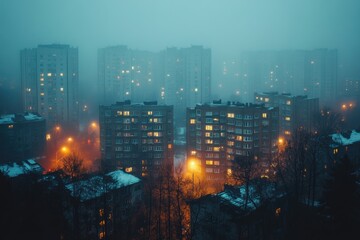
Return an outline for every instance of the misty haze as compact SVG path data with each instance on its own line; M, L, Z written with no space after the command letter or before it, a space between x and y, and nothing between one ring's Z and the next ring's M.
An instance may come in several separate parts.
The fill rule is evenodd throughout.
M360 211L360 2L356 0L258 0L194 1L156 0L0 0L0 177L2 238L8 239L354 239L359 235Z

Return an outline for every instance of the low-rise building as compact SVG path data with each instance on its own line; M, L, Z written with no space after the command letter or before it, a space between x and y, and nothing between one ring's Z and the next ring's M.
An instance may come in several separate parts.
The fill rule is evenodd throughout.
M281 239L280 237L283 233L285 222L286 200L283 194L277 194L273 184L266 182L257 180L252 182L249 187L249 191L247 196L245 185L237 186L229 186L225 185L224 191L214 194L207 195L190 202L192 239L200 240L201 239L254 239L258 240L265 239Z
M122 229L129 229L128 225L130 220L137 208L142 198L142 184L140 179L132 175L126 173L121 170L117 170L106 174L98 174L85 179L70 183L65 186L69 193L69 198L66 216L70 226L73 226L72 231L77 238L84 239L118 239L127 232Z
M41 115L30 113L25 113L23 114L9 114L0 116L0 163L15 162L21 161L32 158L40 158L44 155L46 140L46 126L45 119L40 116Z

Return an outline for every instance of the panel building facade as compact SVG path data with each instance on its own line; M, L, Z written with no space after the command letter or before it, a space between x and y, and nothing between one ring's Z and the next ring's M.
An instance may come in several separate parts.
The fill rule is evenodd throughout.
M156 175L161 168L166 165L172 167L174 155L173 152L173 107L165 105L157 105L157 102L145 102L142 104L133 104L129 101L124 101L108 106L100 106L100 111L99 115L100 121L100 134L101 156L105 165L111 169L123 169L125 172L132 173L137 176L146 176L150 174Z
M320 104L325 105L333 103L336 98L340 94L338 80L338 53L336 49L316 49L312 50L292 50L270 51L243 51L239 57L230 61L224 61L222 68L219 85L234 95L239 97L243 101L252 101L254 92L272 92L274 91L290 93L294 95L306 95L312 98L319 98Z
M25 49L21 51L21 80L22 98L24 110L28 112L37 112L46 119L48 129L57 124L62 124L72 128L78 128L79 105L78 98L78 49L67 45L53 44L51 45L40 45L36 48L32 49Z
M289 139L294 131L300 128L304 129L310 132L316 131L316 123L318 117L320 113L319 104L319 98L308 98L304 95L300 96L293 96L290 94L280 94L277 92L265 92L263 93L254 93L255 103L259 104L263 103L267 107L279 107L279 134L285 138Z
M130 49L126 46L120 45L118 46L107 47L98 50L98 88L100 96L100 104L110 104L119 101L129 100L136 102L156 100L158 87L154 78L154 69L156 62L156 54L151 52Z
M23 114L9 114L0 116L0 150L1 154L0 159L0 163L11 162L17 162L33 158L39 158L43 157L46 143L46 128L45 119L36 114L28 113Z
M233 103L222 104L221 101L215 101L211 104L206 104L198 105L194 108L187 108L187 153L188 159L195 159L201 170L201 174L208 180L224 180L227 173L231 171L231 167L236 157L253 155L258 161L259 165L266 165L277 150L278 132L278 108L267 108L262 105Z
M179 124L184 124L186 107L195 107L196 104L210 102L211 98L211 50L202 46L192 46L188 48L169 48L162 52L161 52L159 57L160 65L160 101L168 105L175 105L175 120L183 122Z

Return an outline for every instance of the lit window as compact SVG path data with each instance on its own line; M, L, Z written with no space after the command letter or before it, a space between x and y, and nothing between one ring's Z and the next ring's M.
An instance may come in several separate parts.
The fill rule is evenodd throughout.
M130 114L130 112L128 111L124 111L123 114L125 116L129 116Z
M44 78L40 78L40 81L44 81Z
M211 135L211 133L210 132L206 132L205 135L205 137L210 137Z
M104 214L104 209L99 209L99 216L103 216Z
M168 144L168 149L172 149L172 144Z
M214 161L214 165L218 165L216 166L220 165L220 161Z
M242 139L242 136L236 136L236 140L238 141L242 141L243 137Z
M213 165L213 160L206 160L206 165Z
M129 173L133 171L133 168L131 167L127 167L129 168L125 168L125 172Z
M289 117L285 117L286 122L287 121L290 121L292 119Z
M41 97L42 96L46 95L44 93L40 93Z
M196 155L196 151L191 151L191 155Z
M262 118L267 118L267 113L262 113Z
M15 126L12 125L8 125L8 128L11 129Z
M64 88L62 87L61 86L60 91L64 91Z
M338 149L336 147L333 151L333 153L334 155L338 153Z
M123 114L123 112L121 111L117 111L117 115L120 116L124 115Z
M234 118L234 113L228 113L227 116L229 118Z
M190 124L195 124L196 120L195 122L195 119L190 119Z
M104 239L105 237L105 232L100 232L99 235L99 239Z
M51 135L50 134L46 134L46 140L50 140L51 139Z
M213 144L213 140L211 139L206 139L205 143L208 144Z
M281 213L281 208L277 208L275 212L275 216L277 216L278 217Z
M207 125L206 124L205 129L211 131L213 130L213 126L211 125Z
M227 169L227 175L230 176L232 175L232 169Z
M289 131L285 131L284 134L286 135L290 135L292 133Z
M60 76L64 76L64 74L62 73L60 73Z
M148 115L152 115L154 113L152 111L148 111Z
M220 151L220 147L215 147L212 149L216 152Z
M103 221L100 221L99 225L102 226L106 225L105 224L105 220L101 220Z
M265 103L266 102L269 102L269 98L264 98Z
M47 76L50 77L52 76L52 73L48 73Z
M286 103L286 105L291 105L291 101L289 100L287 100Z

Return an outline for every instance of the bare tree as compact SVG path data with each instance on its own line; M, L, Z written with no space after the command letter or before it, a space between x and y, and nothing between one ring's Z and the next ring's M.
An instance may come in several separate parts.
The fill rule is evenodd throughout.
M244 184L245 186L245 209L247 208L250 198L250 182L254 177L258 175L257 168L258 167L256 163L255 156L252 151L251 153L249 150L245 156L236 156L234 161L232 173L232 178L236 184Z
M73 152L63 158L62 159L62 166L61 168L65 174L65 175L69 176L71 180L73 180L81 178L82 175L86 173L86 170L83 163L83 159L81 158L79 154Z

